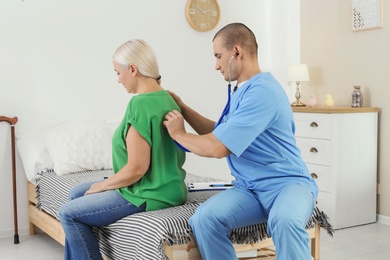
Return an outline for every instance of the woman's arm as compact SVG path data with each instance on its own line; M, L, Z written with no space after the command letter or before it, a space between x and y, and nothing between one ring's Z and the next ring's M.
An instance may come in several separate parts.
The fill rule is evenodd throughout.
M149 143L132 127L130 127L127 134L126 139L126 143L128 155L128 163L120 170L115 174L104 181L93 184L89 190L85 194L90 194L119 188L126 187L136 182L142 178L148 169L150 164L150 160L151 150Z

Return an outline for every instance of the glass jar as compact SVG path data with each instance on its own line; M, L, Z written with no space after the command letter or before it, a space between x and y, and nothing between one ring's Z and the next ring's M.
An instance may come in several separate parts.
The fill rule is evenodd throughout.
M352 94L352 102L351 106L354 107L363 107L363 93L361 91L361 87L359 86L354 86L354 90Z

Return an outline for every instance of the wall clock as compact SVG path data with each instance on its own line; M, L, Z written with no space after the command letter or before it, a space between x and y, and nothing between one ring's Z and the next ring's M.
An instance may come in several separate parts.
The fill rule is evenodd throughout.
M186 7L186 17L189 24L192 28L198 31L203 32L209 31L215 28L219 21L220 17L220 9L217 0L188 0Z

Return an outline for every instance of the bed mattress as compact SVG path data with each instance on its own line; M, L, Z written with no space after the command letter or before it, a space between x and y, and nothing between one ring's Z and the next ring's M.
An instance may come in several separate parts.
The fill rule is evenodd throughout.
M183 205L166 209L135 214L124 218L108 226L94 228L98 238L102 253L112 259L167 259L164 253L164 242L168 243L168 245L179 244L186 244L191 238L191 229L188 223L189 219L199 205L219 191L215 190L211 191L205 191L189 192L187 202ZM79 183L102 179L113 174L112 170L102 170L100 171L90 171L58 176L52 171L44 172L38 175L36 188L37 194L37 207L58 219L58 213L60 208L67 200L69 190L74 186ZM230 238L233 243L241 244L248 243L255 243L269 237L267 233L267 228L266 223L231 230ZM328 223L326 214L316 208L306 227L311 229L317 223L332 233L332 226ZM187 172L186 182L191 183L208 182L219 181L215 179L191 174Z

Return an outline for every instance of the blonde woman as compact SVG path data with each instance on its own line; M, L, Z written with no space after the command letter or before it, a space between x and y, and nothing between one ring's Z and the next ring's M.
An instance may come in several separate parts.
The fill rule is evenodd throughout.
M128 93L137 94L129 102L123 120L116 130L112 139L112 153L114 175L103 181L78 185L70 191L69 200L60 210L59 216L66 235L65 248L65 259L101 259L98 242L92 230L96 226L104 226L115 222L124 217L135 213L161 209L183 204L187 197L187 190L184 181L186 173L182 167L185 160L185 153L176 146L162 123L167 112L179 108L169 93L160 86L161 78L156 58L150 46L144 40L130 40L119 47L113 55L113 65L118 77L118 82L122 84Z

